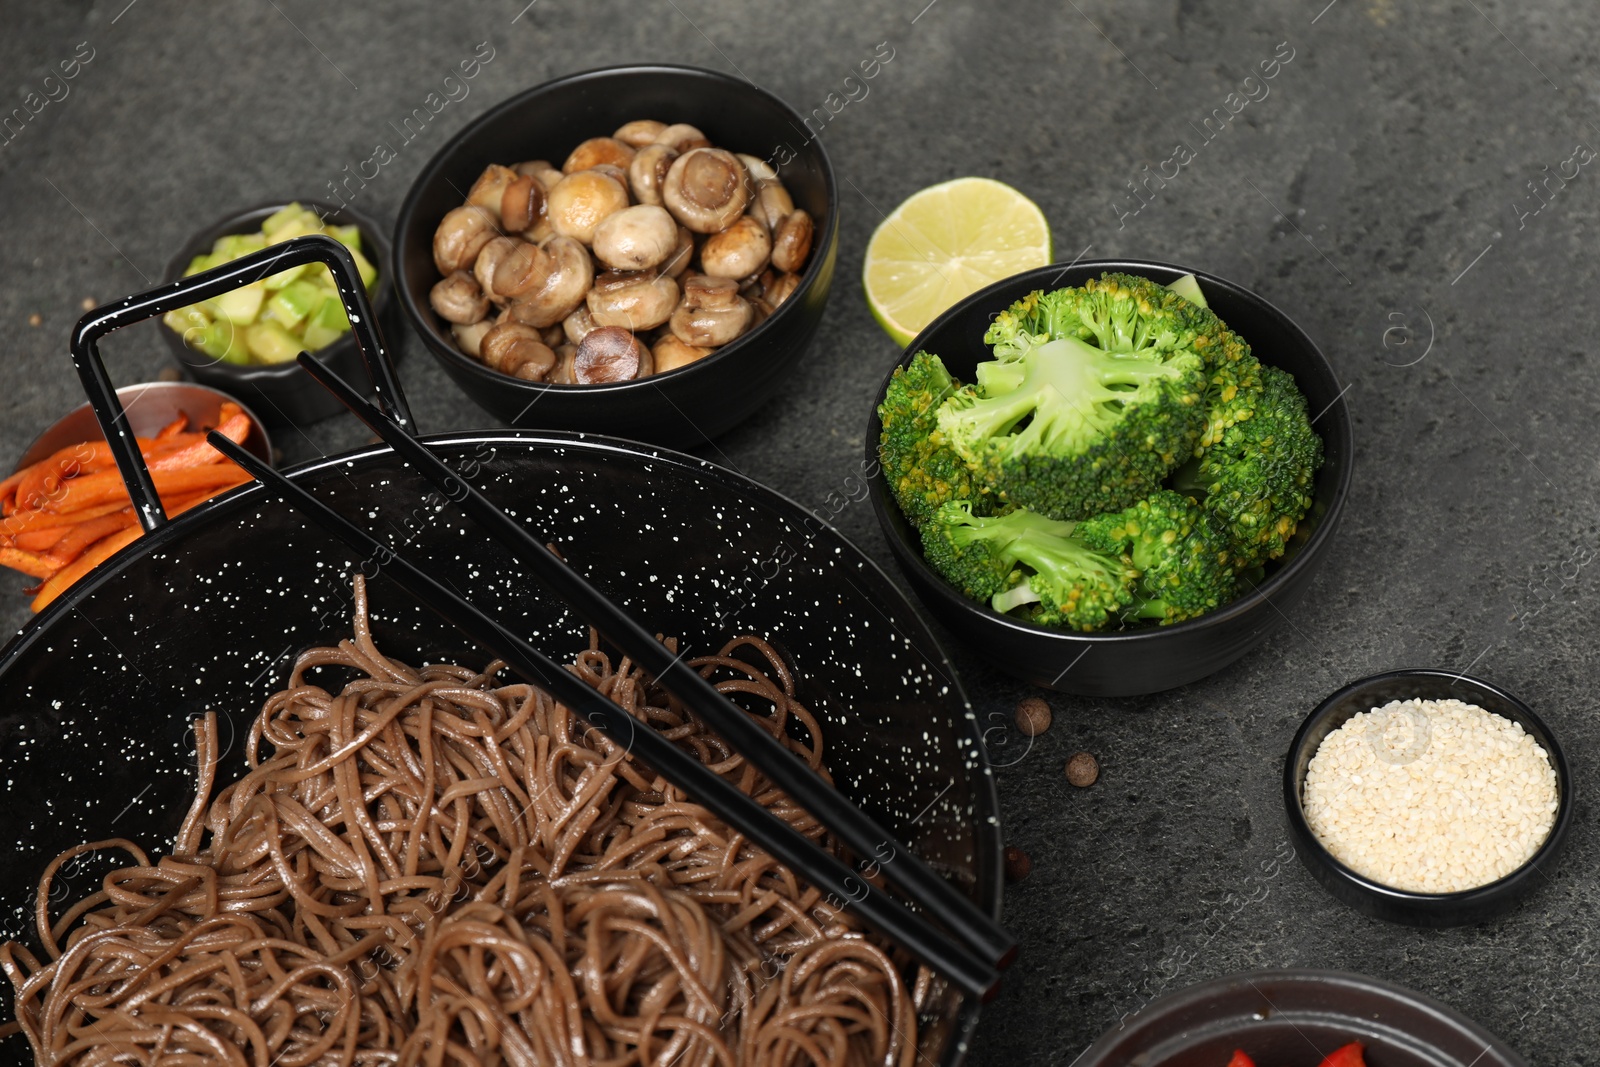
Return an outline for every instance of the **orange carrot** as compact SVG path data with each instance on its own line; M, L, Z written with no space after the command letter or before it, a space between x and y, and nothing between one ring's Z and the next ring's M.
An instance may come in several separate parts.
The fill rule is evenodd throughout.
M188 425L188 416L180 413L178 417L158 431L155 436L157 440L168 438L183 431Z
M72 526L52 526L40 529L24 531L11 539L13 547L32 552L46 552L71 532Z
M131 507L114 513L84 522L72 528L45 553L45 558L57 565L63 567L73 562L96 542L117 532L127 526L137 521Z
M13 548L0 548L0 566L13 569L37 578L48 579L60 569L37 554Z
M69 565L58 570L44 582L31 604L32 610L37 613L45 608L84 575L118 551L130 544L143 534L143 528L138 523L98 541Z
M152 478L158 495L179 495L207 488L225 488L247 481L250 476L235 464L224 463L174 470L152 471ZM69 480L63 486L54 502L55 509L63 510L90 507L113 500L126 501L128 494L118 471L112 469Z
M93 442L82 442L62 448L48 457L26 468L15 489L15 502L20 507L37 509L47 506L63 482L83 474L102 470L115 464L109 446L103 441Z
M19 535L24 532L55 527L65 529L86 520L96 518L128 506L125 502L113 501L70 512L58 512L47 510L36 510L18 511L0 520L0 538Z
M225 457L202 437L196 443L177 451L150 457L147 462L152 471L173 470L204 464L218 463ZM235 408L235 413L221 422L216 428L218 433L241 445L251 429L248 418Z

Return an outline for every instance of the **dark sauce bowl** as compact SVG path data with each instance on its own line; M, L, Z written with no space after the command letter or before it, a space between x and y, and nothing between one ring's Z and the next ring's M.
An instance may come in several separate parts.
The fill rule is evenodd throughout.
M427 163L403 202L395 230L393 267L405 315L430 352L469 397L499 422L520 427L597 432L679 447L707 441L742 421L773 395L809 346L820 322L832 281L838 245L837 197L832 166L820 140L811 137L801 117L778 97L744 80L709 70L674 65L642 65L599 69L566 76L517 94L469 124ZM713 354L683 368L626 382L572 386L523 381L493 370L457 349L448 327L431 308L428 292L440 277L432 259L432 238L442 216L465 201L467 191L487 165L545 158L557 167L583 139L609 135L627 121L648 118L694 124L718 147L763 158L774 165L797 207L805 209L815 221L813 244L796 290L768 319Z
M180 335L158 320L156 326L186 377L229 394L249 406L270 425L306 424L328 418L345 411L343 405L294 362L254 365L227 363L187 346ZM218 237L259 231L264 220L293 201L315 212L329 225L356 225L361 235L363 255L378 269L378 281L370 295L374 312L391 337L394 324L391 249L386 232L373 218L353 209L309 198L268 202L236 212L193 234L170 260L162 281L177 282L194 256L209 252ZM347 334L315 353L346 381L364 381L366 373L353 337ZM391 358L398 357L399 346L391 348Z
M1436 927L1464 925L1489 919L1503 912L1545 881L1567 838L1574 813L1574 783L1564 755L1547 725L1522 701L1492 684L1453 672L1433 669L1407 669L1388 672L1356 681L1326 698L1304 721L1290 747L1284 765L1284 798L1288 827L1297 854L1311 875L1336 898L1366 915L1406 925ZM1303 801L1308 765L1327 736L1354 716L1398 699L1460 700L1517 723L1546 751L1557 781L1558 805L1554 824L1542 845L1521 867L1497 881L1465 891L1443 894L1426 894L1397 889L1369 879L1340 862L1323 846L1306 821Z
M1271 970L1227 976L1179 990L1156 999L1097 1040L1076 1062L1074 1067L1223 1067L1236 1049L1244 1051L1263 1067L1314 1063L1352 1040L1361 1042L1371 1067L1527 1067L1526 1061L1506 1043L1443 1004L1393 984L1359 974L1319 970Z
M1332 542L1352 479L1354 430L1335 371L1307 334L1267 300L1238 284L1207 273L1153 261L1104 260L1043 267L1007 278L964 299L937 318L906 347L898 366L904 366L920 350L939 355L955 379L971 382L976 364L990 358L983 337L993 316L1030 292L1079 285L1108 271L1137 275L1164 284L1190 272L1196 275L1211 309L1248 344L1262 362L1290 372L1306 399L1326 454L1314 486L1314 502L1283 558L1269 565L1265 581L1203 617L1167 626L1148 625L1123 631L1087 634L1032 625L966 598L924 562L919 537L901 511L880 472L870 483L874 508L891 550L919 598L958 639L1001 669L1043 687L1085 696L1131 696L1157 692L1194 682L1236 661L1288 622ZM894 368L890 368L870 408L865 443L868 462L876 466L881 425L877 412Z

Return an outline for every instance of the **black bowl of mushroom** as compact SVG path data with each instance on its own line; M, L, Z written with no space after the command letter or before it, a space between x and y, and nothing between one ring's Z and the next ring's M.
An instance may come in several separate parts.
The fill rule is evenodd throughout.
M430 160L405 198L395 232L393 271L405 315L453 379L490 415L515 426L603 432L682 447L713 437L747 417L775 391L814 337L830 287L837 253L836 194L831 162L800 116L775 96L747 82L696 67L653 65L608 68L563 77L514 96L471 123Z

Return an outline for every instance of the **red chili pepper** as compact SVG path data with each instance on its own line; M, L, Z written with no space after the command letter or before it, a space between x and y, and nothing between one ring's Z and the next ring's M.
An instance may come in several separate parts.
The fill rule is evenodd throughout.
M1320 1067L1365 1067L1362 1042L1356 1041L1341 1047L1328 1055L1321 1063Z
M1242 1050L1236 1050L1226 1067L1256 1067L1252 1058Z

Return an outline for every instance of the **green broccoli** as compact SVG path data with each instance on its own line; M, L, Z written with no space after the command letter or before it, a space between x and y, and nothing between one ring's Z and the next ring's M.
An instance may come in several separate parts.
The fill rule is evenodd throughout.
M979 515L992 511L992 496L987 488L976 486L965 461L945 445L937 423L937 411L950 396L971 391L956 384L938 357L921 351L915 355L908 366L895 370L878 410L882 426L879 445L879 457L887 483L906 517L919 528L944 501L974 499Z
M1313 479L1323 459L1322 441L1311 426L1306 402L1290 374L1272 366L1260 366L1260 393L1236 405L1237 419L1220 432L1219 439L1173 474L1172 488L1200 497L1202 505L1225 524L1234 547L1236 571L1242 571L1283 555L1289 540L1312 505Z
M1038 625L1064 627L1089 632L1103 629L1133 603L1138 572L1124 553L1094 549L1074 533L1077 523L1052 520L1023 508L990 518L974 515L967 501L944 504L922 531L925 559L968 598L987 601L1002 614L1028 605L1028 619Z
M1233 599L1235 580L1229 536L1222 523L1193 500L1169 489L1160 491L1120 512L1098 516L1078 524L1077 533L1087 545L1105 552L1127 554L1140 575L1136 592L1139 599L1125 617L1152 618L1167 624L1199 616Z
M1196 327L1193 306L1162 287L1112 275L1081 288L1031 294L997 317L986 335L998 358L977 368L978 389L949 395L936 417L944 441L971 466L979 483L993 487L1002 504L1026 507L1055 519L1078 519L1125 507L1153 492L1169 472L1191 452L1204 426L1205 363L1193 346L1205 335Z

